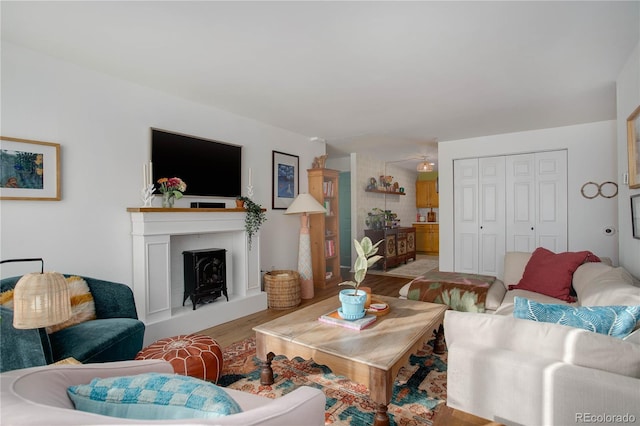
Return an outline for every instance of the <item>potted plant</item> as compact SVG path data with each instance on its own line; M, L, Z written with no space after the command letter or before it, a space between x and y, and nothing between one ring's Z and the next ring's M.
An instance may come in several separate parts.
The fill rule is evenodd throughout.
M375 230L379 230L383 228L384 224L384 211L378 208L373 208L369 213L368 211L367 217L364 223L371 229Z
M365 237L359 242L354 239L354 245L358 256L354 264L354 281L344 281L338 285L349 285L353 287L353 290L344 290L340 291L339 296L342 306L341 310L339 310L339 314L344 318L350 320L355 320L364 317L365 313L364 305L367 298L367 292L357 289L365 278L368 268L377 262L382 256L376 254L378 247L383 240L380 240L374 245L369 237Z
M249 198L244 196L238 196L237 199L243 202L246 211L245 224L245 229L247 233L249 249L251 249L252 240L252 236L258 231L261 226L267 219L265 212L262 209L261 205L254 202Z

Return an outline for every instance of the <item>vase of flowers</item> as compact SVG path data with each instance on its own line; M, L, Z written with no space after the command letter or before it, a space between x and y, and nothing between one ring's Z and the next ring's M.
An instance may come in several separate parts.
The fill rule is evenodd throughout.
M176 199L182 198L183 194L187 187L186 183L176 176L172 178L161 178L156 182L160 185L159 190L162 194L162 208L172 208Z

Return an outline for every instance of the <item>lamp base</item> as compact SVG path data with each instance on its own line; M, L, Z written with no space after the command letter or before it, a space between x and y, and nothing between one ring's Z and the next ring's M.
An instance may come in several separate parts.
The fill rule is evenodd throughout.
M312 299L314 296L314 286L313 279L303 279L301 276L300 281L301 291L300 295L302 299Z

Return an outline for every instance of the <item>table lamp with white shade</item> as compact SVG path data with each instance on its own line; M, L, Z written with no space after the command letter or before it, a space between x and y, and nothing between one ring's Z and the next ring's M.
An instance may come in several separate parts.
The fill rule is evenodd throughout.
M326 210L314 197L307 193L301 193L295 199L285 212L285 214L301 214L301 225L299 238L298 271L300 275L301 295L301 299L310 299L314 297L313 273L312 266L311 247L309 231L309 225L308 214L326 213Z

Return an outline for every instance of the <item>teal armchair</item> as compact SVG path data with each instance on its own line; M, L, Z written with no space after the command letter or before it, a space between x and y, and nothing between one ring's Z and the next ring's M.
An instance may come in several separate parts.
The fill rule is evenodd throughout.
M142 348L145 328L144 323L138 320L133 294L130 288L123 284L101 280L83 276L89 287L94 300L97 319L81 323L50 334L41 329L32 329L22 330L13 328L13 311L0 306L0 372L30 367L50 364L71 356L82 363L93 363L132 360ZM12 277L0 280L0 292L13 288L20 277Z

